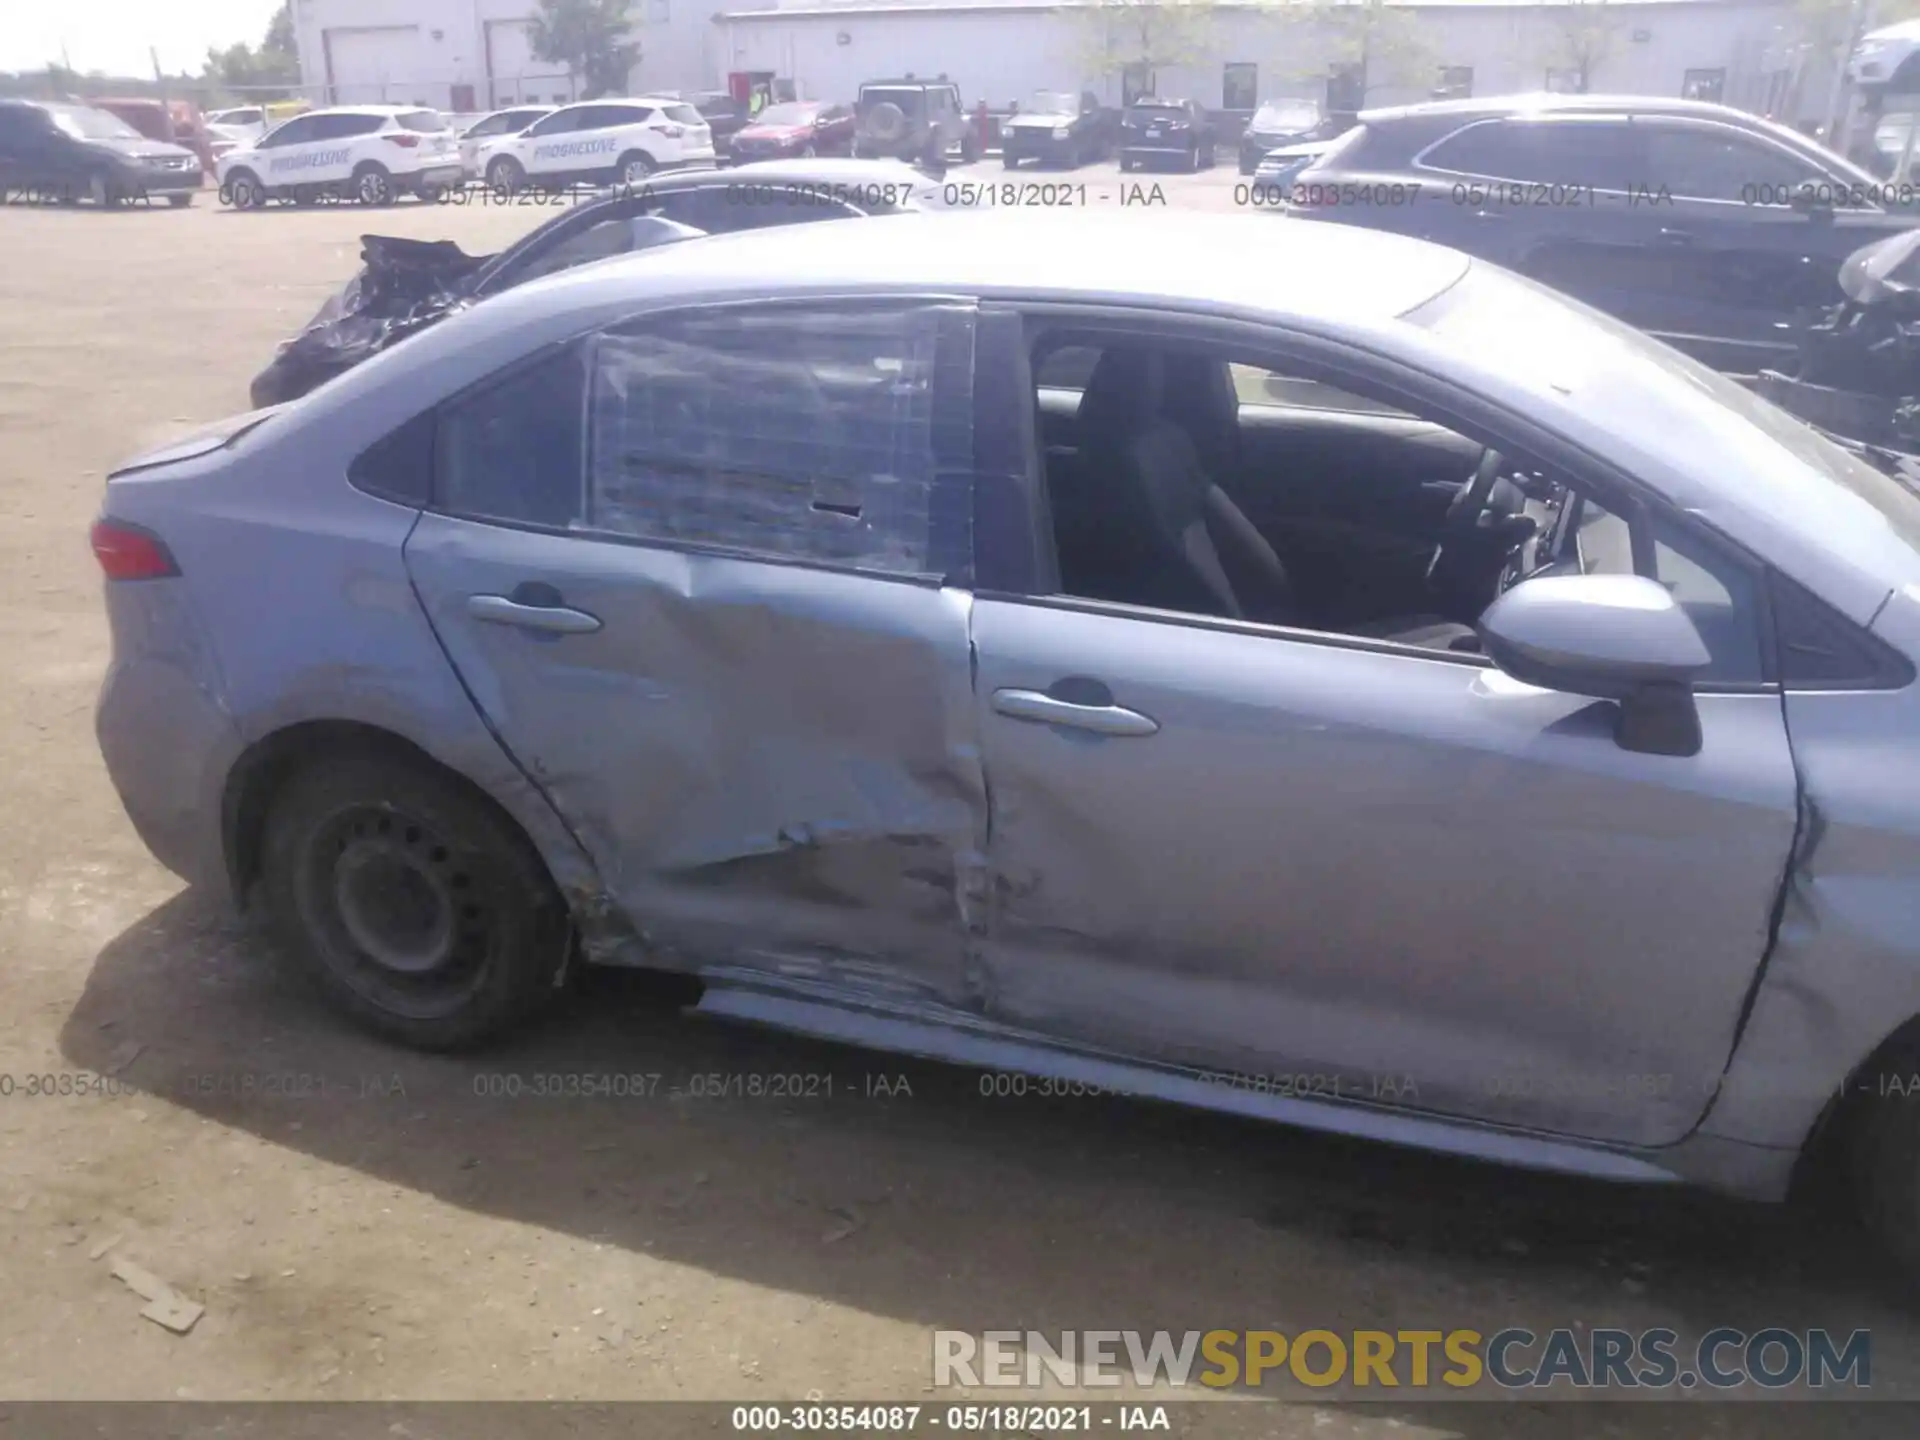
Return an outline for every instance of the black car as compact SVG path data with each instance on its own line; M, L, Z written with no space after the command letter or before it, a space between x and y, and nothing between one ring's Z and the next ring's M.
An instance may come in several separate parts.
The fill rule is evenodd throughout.
M1835 276L1846 257L1876 239L1920 223L1914 188L1888 185L1795 130L1714 103L1569 94L1451 101L1362 113L1358 125L1291 181L1288 208L1295 215L1405 233L1443 243L1519 271L1670 342L1725 372L1750 374L1791 355L1797 322L1842 298Z
M696 108L708 125L716 157L723 160L732 157L732 137L753 121L748 104L723 91L687 93L680 97Z
M149 139L115 115L81 104L0 100L0 197L74 201L88 199L106 209L128 200L164 196L175 208L188 206L203 184L201 160L184 146Z
M1041 91L1035 94L1031 105L1000 124L1004 166L1011 170L1027 159L1073 166L1106 158L1118 141L1119 113L1103 105L1090 93Z
M1269 100L1257 109L1242 134L1238 148L1239 171L1243 175L1254 175L1262 158L1274 150L1327 138L1328 123L1318 103L1311 100Z
M562 212L495 256L468 256L455 242L363 235L363 270L324 305L299 335L282 345L273 362L252 381L251 402L258 408L295 399L446 315L529 281L586 263L685 239L784 225L945 208L942 187L923 171L890 162L822 159L751 164L720 171L679 171L620 188Z
M928 81L908 76L901 79L864 82L859 88L854 108L857 122L853 153L867 158L888 158L937 166L944 165L949 151L958 146L964 164L978 160L982 145L972 123L964 113L958 87L943 76Z
M1120 168L1125 172L1155 161L1170 161L1191 172L1214 163L1218 133L1212 116L1194 101L1145 96L1126 109L1122 122Z

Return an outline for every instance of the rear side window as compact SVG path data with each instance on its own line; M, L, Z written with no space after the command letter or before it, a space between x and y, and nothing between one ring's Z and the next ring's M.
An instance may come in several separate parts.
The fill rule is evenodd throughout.
M314 117L314 131L307 138L315 140L330 140L348 138L375 133L384 128L387 123L385 117L378 115L359 115L343 114Z
M950 574L964 569L970 558L971 313L963 309L925 305L902 308L748 311L678 317L599 338L592 376L587 527L648 540L717 546L761 556L832 563L890 573Z
M1626 121L1499 121L1474 124L1432 146L1418 162L1425 168L1453 173L1548 184L1624 191L1649 182L1634 135Z
M434 443L435 501L440 508L469 518L561 528L575 524L582 513L585 385L585 347L573 345L514 369L481 390L461 397L442 411Z
M438 133L448 128L446 121L439 112L431 109L419 109L400 113L396 118L401 128L420 133Z

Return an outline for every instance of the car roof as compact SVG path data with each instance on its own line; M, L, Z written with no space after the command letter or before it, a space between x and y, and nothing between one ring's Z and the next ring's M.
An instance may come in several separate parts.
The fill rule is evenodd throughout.
M1380 232L1302 222L1251 222L1243 215L1158 211L1137 213L1053 212L963 212L871 218L852 224L790 226L711 237L699 243L605 262L534 282L502 298L519 308L561 301L564 287L578 287L567 300L590 304L622 294L664 302L828 289L839 293L1016 294L1264 314L1273 317L1316 317L1348 323L1386 322L1446 289L1464 273L1470 261L1458 251ZM1180 264L1142 268L1142 252L1179 256Z
M1535 92L1526 94L1433 101L1361 111L1358 117L1362 124L1381 125L1398 121L1455 116L1463 120L1536 114L1589 112L1663 115L1752 122L1755 118L1746 112L1711 102L1642 95L1595 94L1563 94L1551 92Z
M954 87L957 82L945 77L936 77L932 78L908 76L895 79L875 79L861 82L859 88L863 90L871 88L923 88Z

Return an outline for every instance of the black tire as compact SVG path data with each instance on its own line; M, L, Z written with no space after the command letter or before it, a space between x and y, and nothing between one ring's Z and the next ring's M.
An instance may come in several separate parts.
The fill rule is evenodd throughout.
M339 754L294 775L275 799L266 826L262 875L268 914L290 952L330 1002L372 1032L418 1049L443 1050L474 1046L530 1019L554 994L572 938L564 907L534 849L504 816L472 791L421 763L393 755Z
M169 206L176 209L183 209L192 205L194 198L193 194L172 194L167 197Z
M1884 1252L1898 1266L1909 1289L1920 1284L1920 1082L1920 1048L1895 1054L1850 1097L1850 1109L1842 1114L1844 1150L1856 1206L1866 1228Z
M87 180L87 198L100 208L109 210L120 208L126 198L122 189L109 172L97 170L89 173Z
M1009 154L1003 152L1003 168L1009 170L1017 169L1019 162L1019 157Z
M512 156L499 156L489 163L486 172L486 181L489 188L501 194L515 195L525 183L526 177L523 167Z
M352 175L352 193L361 204L373 208L383 208L394 203L396 192L390 172L383 165L369 161L357 166Z
M268 198L265 189L253 173L243 169L234 171L222 187L223 195L234 209L243 211L263 208Z
M983 147L976 133L970 127L963 136L961 143L961 153L962 163L970 165L979 161L983 154Z

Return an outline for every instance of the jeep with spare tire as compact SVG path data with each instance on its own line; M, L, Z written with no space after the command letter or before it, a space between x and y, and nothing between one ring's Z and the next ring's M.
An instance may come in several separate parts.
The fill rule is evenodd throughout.
M973 163L981 157L981 140L964 112L957 85L942 76L927 81L909 75L902 79L865 82L859 87L855 108L857 122L853 153L859 157L890 158L940 168L946 165L949 150L958 147L962 163Z

